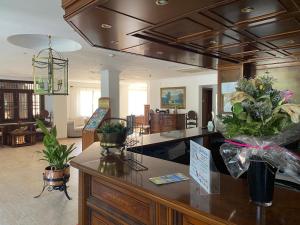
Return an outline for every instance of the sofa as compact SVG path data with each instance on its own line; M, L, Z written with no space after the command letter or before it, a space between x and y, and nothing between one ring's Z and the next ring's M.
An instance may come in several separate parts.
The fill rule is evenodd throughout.
M80 137L82 136L82 131L84 127L88 120L88 118L82 117L78 118L76 118L68 121L67 124L67 135L69 138Z

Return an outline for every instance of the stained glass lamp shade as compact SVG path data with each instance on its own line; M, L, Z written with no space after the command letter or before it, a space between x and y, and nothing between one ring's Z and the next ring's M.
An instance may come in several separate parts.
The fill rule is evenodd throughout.
M60 53L51 48L51 36L49 36L49 47L40 51L36 56L33 56L32 63L33 68L34 90L34 94L45 95L68 95L68 59L64 59Z

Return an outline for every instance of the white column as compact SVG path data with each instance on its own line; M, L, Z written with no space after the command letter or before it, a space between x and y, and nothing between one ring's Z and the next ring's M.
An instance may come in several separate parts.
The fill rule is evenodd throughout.
M53 105L53 120L55 126L56 124L57 132L57 138L66 138L67 136L67 96L62 96L54 95L53 97L52 95Z
M119 92L120 87L119 82L119 78L120 72L116 70L110 69L105 69L100 72L101 74L101 97L108 97L110 98L111 110L111 116L114 117L119 117L120 113L120 102L119 97L120 99Z

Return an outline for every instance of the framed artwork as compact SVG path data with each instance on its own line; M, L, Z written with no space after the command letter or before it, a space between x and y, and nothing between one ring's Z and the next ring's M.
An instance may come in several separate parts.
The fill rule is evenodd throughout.
M186 87L168 87L166 88L161 88L160 90L160 94L161 108L173 108L177 107L179 109L185 109L186 107Z

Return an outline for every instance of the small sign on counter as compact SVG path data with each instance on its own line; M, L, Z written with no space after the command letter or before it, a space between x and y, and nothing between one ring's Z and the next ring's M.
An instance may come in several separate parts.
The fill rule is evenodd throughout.
M199 183L204 190L209 193L211 193L211 154L210 150L197 143L193 141L190 141L190 167L189 171L192 178L193 177L195 181Z

